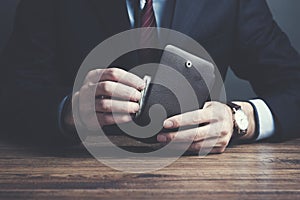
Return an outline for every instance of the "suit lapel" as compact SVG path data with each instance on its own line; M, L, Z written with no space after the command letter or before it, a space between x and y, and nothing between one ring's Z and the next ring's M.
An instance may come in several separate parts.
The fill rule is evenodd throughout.
M125 0L90 0L95 11L99 17L99 21L101 26L106 28L110 35L119 33L123 31L127 30L131 28L129 19Z

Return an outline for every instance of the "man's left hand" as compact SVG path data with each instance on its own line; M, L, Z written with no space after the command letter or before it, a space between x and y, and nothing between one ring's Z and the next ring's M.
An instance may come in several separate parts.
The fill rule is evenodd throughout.
M198 127L180 131L161 134L157 136L158 141L162 143L167 143L171 141L181 143L192 142L189 148L189 151L198 152L201 150L207 151L207 149L211 153L223 153L228 145L231 139L233 132L234 123L232 111L230 107L225 104L217 102L207 102L202 109L180 115L175 116L165 120L164 124L164 128L168 129L172 129L176 128L190 126L195 125ZM254 113L253 108L251 104L246 102L233 102L243 107L242 108L247 115L249 120L249 127L246 135L239 139L244 140L250 139L254 136L255 126Z

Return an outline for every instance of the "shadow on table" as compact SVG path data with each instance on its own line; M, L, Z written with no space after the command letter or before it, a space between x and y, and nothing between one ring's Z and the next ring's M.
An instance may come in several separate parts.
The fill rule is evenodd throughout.
M89 152L83 144L76 145L64 144L60 142L48 144L44 142L37 141L33 141L26 138L19 136L15 136L11 137L0 135L0 142L6 146L10 146L26 155L30 154L31 155L53 157L80 158L85 158L92 157ZM156 143L150 144L143 143L135 140L131 138L122 136L113 136L109 138L112 145L89 145L89 149L95 150L95 148L98 152L102 152L109 156L109 151L113 151L113 144L124 150L129 152L138 153L148 153L156 151L164 147L164 145ZM174 149L173 151L168 153L164 153L161 157L168 157L177 156L179 149ZM189 156L198 155L198 153L190 152L186 151L183 156Z

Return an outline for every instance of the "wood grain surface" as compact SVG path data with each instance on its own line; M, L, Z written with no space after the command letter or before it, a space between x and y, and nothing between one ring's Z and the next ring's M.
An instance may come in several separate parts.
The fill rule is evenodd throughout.
M33 146L16 144L4 141L0 141L0 199L123 199L231 199L274 199L300 199L300 139L279 143L263 143L231 146L224 154L210 155L205 157L193 156L183 156L174 163L164 169L151 173L133 174L116 171L102 164L95 159L82 147L68 147L55 149L51 148L38 148ZM133 145L127 141L128 146Z

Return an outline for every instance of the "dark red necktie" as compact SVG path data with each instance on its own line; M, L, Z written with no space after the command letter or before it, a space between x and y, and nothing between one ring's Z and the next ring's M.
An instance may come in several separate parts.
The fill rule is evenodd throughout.
M153 0L146 0L145 6L141 12L140 17L140 27L143 28L141 32L140 45L143 49L144 48L148 46L153 46L154 43L158 41L157 38L158 37L157 30L152 28L157 26L153 6ZM140 54L141 59L144 61L149 62L156 55L150 50L144 50L142 54Z
M157 26L154 12L153 7L153 0L146 0L146 2L141 14L141 27L155 27Z

